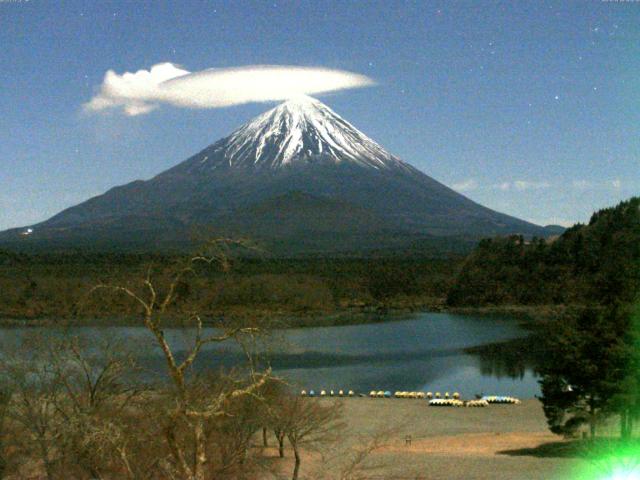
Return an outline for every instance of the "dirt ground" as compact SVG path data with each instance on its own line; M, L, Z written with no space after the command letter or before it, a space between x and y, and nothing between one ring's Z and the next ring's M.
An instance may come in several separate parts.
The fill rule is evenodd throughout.
M314 453L304 458L300 476L305 479L326 478L339 478L340 464L349 461L346 452L366 443L381 432L383 445L367 458L367 465L380 467L369 470L360 478L377 479L479 480L483 479L536 480L553 480L574 479L585 460L567 454L566 442L548 431L541 405L537 400L525 400L521 405L493 405L483 408L428 407L425 400L353 398L343 400L346 425L340 441L343 457L332 462ZM286 460L281 466L282 478L290 478L290 470Z

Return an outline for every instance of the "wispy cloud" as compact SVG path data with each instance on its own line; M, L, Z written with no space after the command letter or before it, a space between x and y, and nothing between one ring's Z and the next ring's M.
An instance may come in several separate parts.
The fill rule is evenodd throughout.
M573 180L571 184L573 188L580 190L584 190L588 189L592 187L592 182L585 180Z
M474 179L468 179L451 185L452 188L460 192L471 191L477 189L479 186L478 181Z
M570 188L577 191L612 189L617 190L628 189L632 186L627 182L624 182L618 178L614 179L594 181L582 179L578 179L563 182L533 181L520 179L493 184L484 185L474 180L469 180L452 185L452 188L459 190L464 188L471 189L490 189L506 191L514 190L519 191L531 191L555 188L566 191Z
M627 182L622 182L622 180L618 178L608 180L593 181L581 180L574 180L571 184L574 189L581 190L599 190L606 189L621 190L624 188L629 188L632 186Z
M546 189L551 187L550 183L545 181L537 182L538 181L519 180L515 180L510 182L503 182L494 186L496 188L505 191L513 189L520 191L533 190Z
M248 103L285 100L294 96L318 94L374 85L374 81L366 76L346 71L312 67L258 65L233 68L213 69L191 72L171 63L162 63L153 66L148 70L119 74L112 70L107 71L97 94L82 107L88 112L101 112L114 109L130 116L146 114L164 104L185 108L219 108Z
M518 180L513 182L514 187L518 190L532 190L545 189L550 188L551 184L545 181L541 182L529 181L522 180Z

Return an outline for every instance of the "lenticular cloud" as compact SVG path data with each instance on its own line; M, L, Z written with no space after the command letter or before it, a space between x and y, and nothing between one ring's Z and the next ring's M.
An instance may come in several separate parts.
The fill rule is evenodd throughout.
M363 75L345 71L311 67L281 66L252 66L218 69L209 69L197 72L190 72L170 63L156 64L148 70L140 70L134 73L126 72L120 75L112 70L107 71L98 94L82 106L86 112L100 112L114 109L119 110L130 116L145 114L155 109L162 103L185 108L219 108L247 103L285 100L295 96L318 94L373 85L374 81Z

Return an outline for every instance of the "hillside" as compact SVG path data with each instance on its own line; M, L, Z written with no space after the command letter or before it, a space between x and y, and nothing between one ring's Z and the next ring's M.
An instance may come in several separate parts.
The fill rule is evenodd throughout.
M483 240L465 262L448 296L448 305L456 306L575 304L623 302L632 301L640 285L640 197L634 197L615 206L595 212L587 225L578 224L566 231L555 240L538 239L528 242L520 236L514 236Z

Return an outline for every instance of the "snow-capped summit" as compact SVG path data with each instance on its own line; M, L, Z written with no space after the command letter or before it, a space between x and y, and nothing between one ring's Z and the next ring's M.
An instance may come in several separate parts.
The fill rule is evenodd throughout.
M234 167L277 168L299 162L350 162L378 169L394 167L409 168L407 164L387 152L379 145L361 132L321 102L308 96L298 96L283 103L250 121L225 138L217 142L204 152L199 165L194 162L193 166L199 168L207 167L215 168L223 164Z
M139 180L115 188L68 209L37 225L0 233L0 242L28 242L47 248L51 245L116 245L140 249L192 246L193 232L214 230L217 234L253 237L286 256L300 253L377 251L381 249L413 248L438 236L458 236L466 238L516 233L540 236L550 233L543 228L481 206L392 155L322 103L307 97L292 99L251 120L231 134L171 168L146 181ZM447 242L435 241L439 248Z

